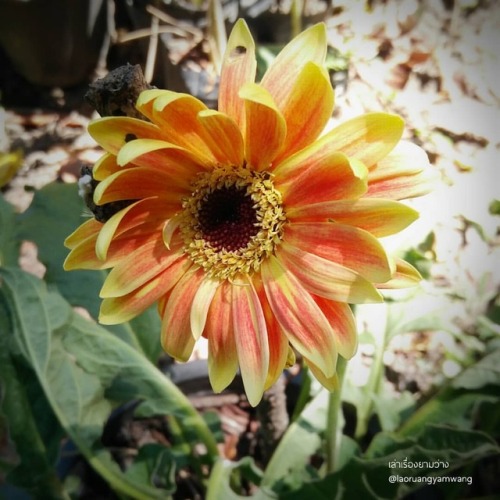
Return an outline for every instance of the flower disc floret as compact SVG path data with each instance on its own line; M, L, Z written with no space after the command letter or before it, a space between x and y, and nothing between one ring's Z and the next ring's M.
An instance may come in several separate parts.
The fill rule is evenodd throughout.
M184 243L184 250L193 262L204 269L209 277L217 279L232 279L240 273L246 274L258 271L263 260L272 253L283 237L283 230L286 218L282 205L281 193L274 187L270 174L265 172L256 172L244 167L218 167L211 172L199 173L194 182L192 194L183 200L180 229Z

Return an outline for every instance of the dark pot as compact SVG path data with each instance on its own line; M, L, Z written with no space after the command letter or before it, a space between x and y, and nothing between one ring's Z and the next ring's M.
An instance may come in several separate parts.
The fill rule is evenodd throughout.
M38 85L67 87L86 81L95 68L106 33L107 25L107 11L106 0L1 0L0 5L0 44L18 72L30 82Z

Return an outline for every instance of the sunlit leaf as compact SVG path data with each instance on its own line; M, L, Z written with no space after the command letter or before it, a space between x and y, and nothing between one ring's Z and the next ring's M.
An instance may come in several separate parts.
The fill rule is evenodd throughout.
M93 318L97 318L101 302L99 292L106 276L105 271L96 271L80 270L68 272L64 270L62 265L68 252L63 243L66 237L83 221L84 205L83 201L78 195L76 185L56 182L48 185L37 191L29 208L19 216L19 224L17 238L32 241L38 246L38 259L48 268L44 278L47 283L56 285L60 292L71 305L81 307L87 310ZM150 360L156 361L160 352L160 323L156 310L152 308L130 323L108 327L108 329L131 345L146 353Z
M452 383L452 387L458 389L479 389L490 384L500 386L500 350L496 350L483 358L466 369L455 378Z
M10 153L6 153L0 152L0 187L7 185L13 178L16 174L18 170L22 167L23 161L23 156L22 152L18 150Z

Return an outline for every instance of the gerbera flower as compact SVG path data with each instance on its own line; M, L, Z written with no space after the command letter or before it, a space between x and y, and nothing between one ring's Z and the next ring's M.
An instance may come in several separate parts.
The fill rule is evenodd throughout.
M294 357L290 345L301 354L317 378L329 389L335 388L337 355L350 359L358 346L355 324L349 305L383 300L378 288L418 281L418 273L407 264L389 259L377 238L400 231L418 217L415 211L396 200L423 194L427 189L427 157L416 145L400 142L404 122L397 116L380 113L367 114L340 125L320 136L333 111L334 93L323 65L327 47L325 26L321 23L303 32L282 50L259 84L254 83L256 68L254 43L244 20L237 21L229 40L221 76L218 112L189 95L163 90L147 90L140 95L136 106L150 121L110 116L90 123L89 132L106 152L93 168L95 205L109 208L119 201L117 210L102 210L100 220L91 218L65 240L70 251L64 268L111 269L100 292L103 299L99 320L108 325L129 320L157 301L162 321L162 346L176 360L187 361L199 336L207 337L209 375L214 391L221 391L232 381L239 366L249 402L254 406Z

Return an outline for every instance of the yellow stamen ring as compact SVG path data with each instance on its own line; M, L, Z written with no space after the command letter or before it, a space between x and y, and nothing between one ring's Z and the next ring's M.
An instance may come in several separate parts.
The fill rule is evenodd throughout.
M232 279L240 273L245 274L258 271L263 260L272 253L283 237L283 230L286 218L282 205L281 193L275 189L269 173L252 171L244 167L218 167L211 172L201 173L195 179L191 196L183 200L183 210L180 216L180 229L184 242L184 250L193 262L204 269L208 276L217 279Z

